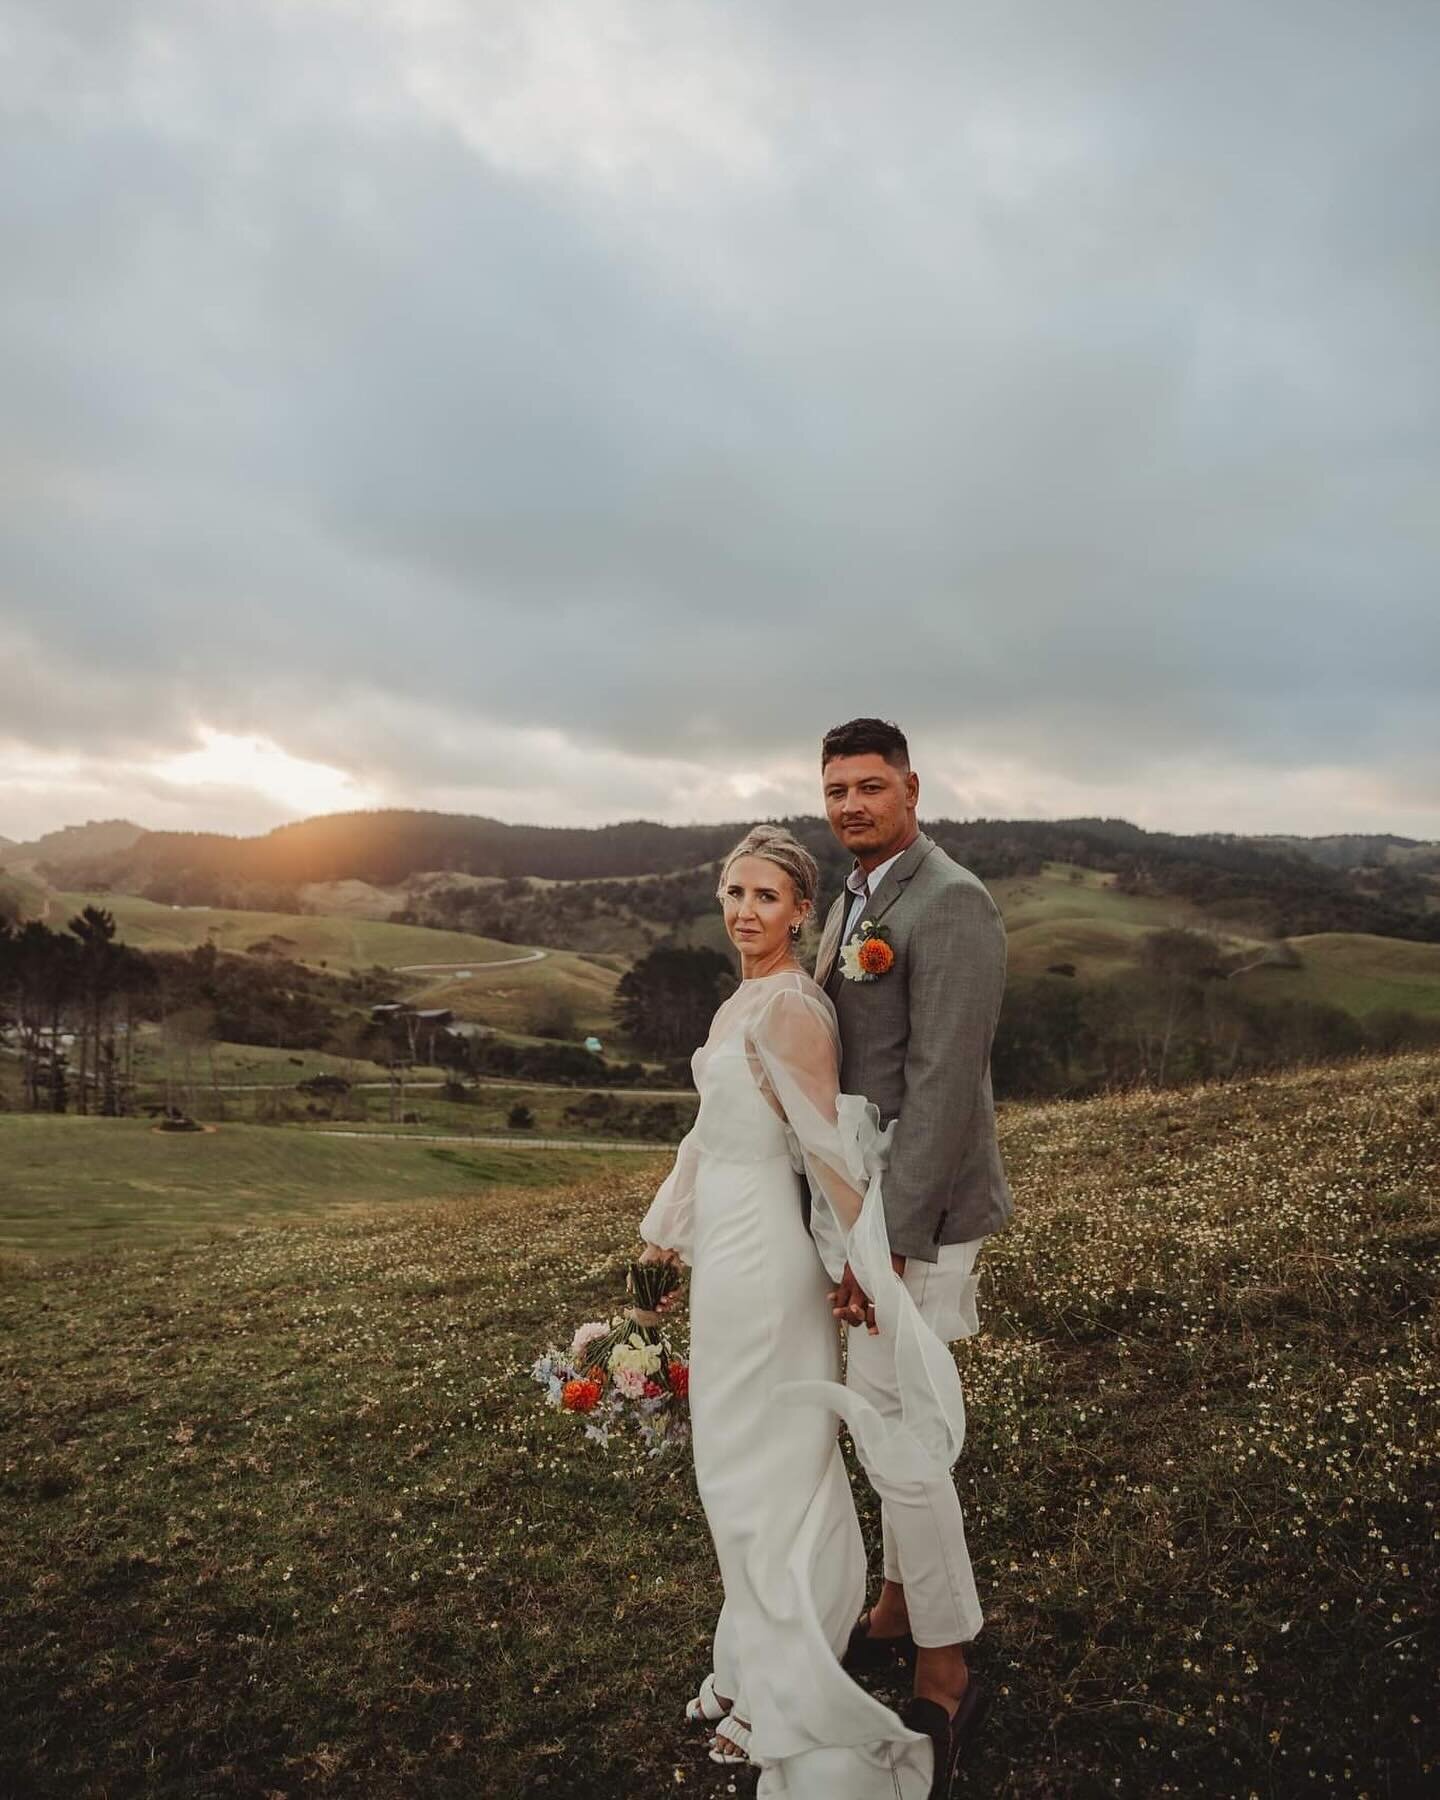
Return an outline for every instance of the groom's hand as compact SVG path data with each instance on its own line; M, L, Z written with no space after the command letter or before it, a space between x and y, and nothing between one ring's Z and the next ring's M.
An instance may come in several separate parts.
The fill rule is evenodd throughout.
M833 1314L848 1326L857 1326L863 1324L871 1335L878 1335L873 1304L864 1291L847 1260L838 1288L830 1292Z
M864 1323L873 1334L878 1330L873 1321L873 1308L847 1261L838 1287L829 1294L833 1315L849 1327Z
M871 1335L879 1335L873 1303L863 1290L847 1261L844 1268L840 1286L828 1293L834 1315L849 1325L864 1324ZM892 1268L897 1276L903 1277L907 1261L903 1255L891 1252Z

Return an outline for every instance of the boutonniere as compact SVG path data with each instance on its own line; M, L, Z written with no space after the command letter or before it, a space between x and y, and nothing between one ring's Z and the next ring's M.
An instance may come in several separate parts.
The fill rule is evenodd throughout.
M843 946L840 956L841 973L845 979L860 982L876 981L889 972L894 965L895 954L888 940L886 928L877 926L873 921L866 919L861 921L857 934Z

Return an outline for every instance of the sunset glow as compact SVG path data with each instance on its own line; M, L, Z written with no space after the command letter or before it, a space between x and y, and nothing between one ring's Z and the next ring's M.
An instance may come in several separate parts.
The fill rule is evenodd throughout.
M151 772L162 780L185 788L243 789L260 795L299 817L373 804L374 797L342 769L291 755L272 740L256 736L241 736L201 727L202 747L153 764Z

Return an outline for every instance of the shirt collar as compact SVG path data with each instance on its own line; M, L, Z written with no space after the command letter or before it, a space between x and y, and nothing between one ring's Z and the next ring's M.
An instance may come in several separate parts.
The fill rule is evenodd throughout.
M867 886L867 877L857 861L846 879L846 888L857 897L864 894ZM904 854L903 850L871 871L868 880L869 891L871 896L877 891L881 881L892 866Z

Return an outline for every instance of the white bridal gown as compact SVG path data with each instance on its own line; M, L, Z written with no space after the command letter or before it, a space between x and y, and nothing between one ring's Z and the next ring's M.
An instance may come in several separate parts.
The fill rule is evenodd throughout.
M838 1660L865 1599L866 1567L862 1537L838 1438L836 1413L845 1418L862 1464L896 1479L928 1479L951 1468L964 1441L961 1382L950 1351L925 1324L891 1264L880 1190L889 1135L864 1097L837 1093L838 1034L833 1003L807 975L789 971L745 981L717 1010L706 1042L692 1059L701 1107L639 1230L645 1242L677 1250L691 1266L690 1402L697 1483L720 1563L725 1596L713 1643L715 1686L753 1726L748 1754L760 1767L759 1800L926 1800L932 1776L932 1743L851 1679ZM839 1330L827 1297L848 1258L895 1350L904 1412L894 1424L842 1385ZM797 1170L811 1177L813 1238L804 1225Z

